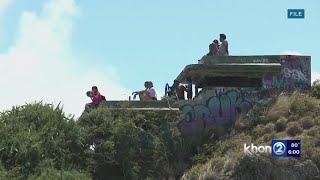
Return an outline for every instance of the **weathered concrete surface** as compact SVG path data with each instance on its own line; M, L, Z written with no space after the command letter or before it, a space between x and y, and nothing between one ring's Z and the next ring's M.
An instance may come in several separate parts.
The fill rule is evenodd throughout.
M187 65L177 78L180 82L185 83L187 82L187 77L190 77L193 83L199 87L202 86L201 81L204 81L204 79L212 77L233 77L259 78L261 79L264 74L268 72L278 73L282 71L281 70L280 56L206 56L197 64Z
M279 63L279 57L283 56L281 55L252 55L250 56L206 56L199 61L200 64L204 64L208 65L211 64L230 63L259 63L257 64L264 63Z
M201 59L201 64L189 65L181 72L177 78L182 81L186 81L187 77L191 78L193 83L202 88L200 94L192 101L179 103L179 106L184 116L180 124L183 134L191 134L216 125L225 125L234 123L235 119L242 113L247 113L254 103L261 100L264 100L273 95L277 95L281 93L290 94L296 91L304 93L308 92L311 87L311 56L211 56Z
M270 56L212 56L204 57L199 64L189 65L178 75L177 79L185 83L187 78L190 77L193 83L203 88L201 92L194 100L184 101L169 101L165 100L151 101L107 101L101 107L116 108L132 108L135 110L141 110L145 111L154 109L165 110L172 108L178 108L182 111L183 117L180 123L181 130L185 134L191 134L216 125L225 125L234 123L235 119L242 113L247 113L254 103L258 101L268 99L268 97L282 93L290 94L296 91L305 93L309 91L311 87L311 56L272 55Z
M169 100L171 101L164 100L160 100L154 101L155 100L152 100L148 101L107 101L103 102L100 106L102 107L115 108L145 108L143 109L150 108L158 109L161 108L179 108L178 104L175 103L176 101Z
M116 110L121 109L131 110L146 111L170 111L175 110L173 111L178 111L181 109L177 108L110 108L111 110L118 109Z

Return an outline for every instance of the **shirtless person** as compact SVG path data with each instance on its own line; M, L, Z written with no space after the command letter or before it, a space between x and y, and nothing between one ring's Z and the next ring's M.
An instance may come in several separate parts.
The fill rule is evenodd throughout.
M145 89L140 91L136 91L132 93L133 97L134 101L135 100L137 95L139 95L139 99L142 100L142 96L143 97L145 93L148 88L147 85L148 87L148 82L147 80L144 84Z
M219 55L219 43L217 39L215 39L209 46L209 54L208 52L207 56L214 56Z
M185 86L181 84L180 83L176 89L176 92L178 100L185 100L185 92L187 92L187 90Z

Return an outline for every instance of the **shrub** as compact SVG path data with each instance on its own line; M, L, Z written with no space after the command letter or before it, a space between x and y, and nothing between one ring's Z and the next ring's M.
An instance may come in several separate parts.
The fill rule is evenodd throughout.
M51 104L36 103L13 107L12 110L2 113L0 117L0 133L1 137L0 146L0 159L8 175L9 179L13 178L24 179L32 174L38 173L38 170L42 162L48 159L52 160L52 166L58 169L62 169L71 167L80 169L83 168L83 154L82 135L79 127L73 120L66 117L59 106L54 108Z
M268 112L267 114L267 118L271 121L275 122L276 121L280 118L283 117L287 117L289 116L290 104L289 97L285 96L279 96L276 102Z
M306 116L302 118L299 120L299 122L301 125L303 129L308 129L316 125L315 124L315 123L312 117L308 116Z
M296 114L291 114L288 119L289 122L291 122L299 120L300 116Z
M311 157L312 161L317 165L318 169L320 168L320 151L313 153Z
M252 125L252 121L249 121L249 119L247 115L243 114L242 114L238 117L239 118L235 120L235 128L237 131L246 130L244 129L249 129Z
M2 165L1 161L0 163L0 179L6 179L6 171Z
M298 95L293 95L292 97L292 101L290 105L290 110L294 113L300 116L304 114L304 113L308 111L307 107L305 103L305 98L307 97L303 97Z
M247 114L241 114L239 118L235 121L235 129L241 131L246 131L251 130L258 124L264 124L268 122L266 116L265 118L265 114L267 111L267 104L259 103L258 101L253 107Z
M276 134L274 131L270 133L264 135L262 139L264 143L265 142L269 142L273 139L275 139L276 135Z
M106 174L120 178L131 179L141 179L161 177L165 178L179 174L185 165L183 160L188 153L189 149L184 146L187 142L182 138L179 130L177 124L180 120L180 113L176 111L151 111L119 110L111 110L104 108L94 110L89 113L83 115L78 121L79 125L84 128L85 138L86 144L90 144L94 142L96 146L94 153L88 151L86 155L88 157L87 162L90 171L95 174L95 178L101 178L106 176ZM179 162L182 162L180 167Z
M303 153L301 155L302 158L305 159L311 159L320 169L320 130L318 126L307 131L308 132L307 135L303 136L301 139L302 144L301 145L301 149L303 149Z
M81 172L79 172L75 170L70 170L66 171L64 170L59 170L51 168L41 171L43 172L38 176L32 176L27 179L32 180L58 180L56 179L65 180L89 180L93 178L89 175L89 174Z
M253 137L256 138L261 137L266 134L270 134L274 129L275 125L272 123L268 123L267 125L263 125L263 123L261 126L261 124L255 127L257 128L253 129L252 134Z
M288 135L293 136L300 134L304 131L303 130L299 124L300 123L295 122L292 122L288 123L288 125L286 131Z
M320 81L319 79L315 81L314 81L312 86L311 89L310 95L318 99L320 99Z
M280 120L279 118L275 124L275 130L278 132L284 131L286 128L287 120L283 117L280 118Z

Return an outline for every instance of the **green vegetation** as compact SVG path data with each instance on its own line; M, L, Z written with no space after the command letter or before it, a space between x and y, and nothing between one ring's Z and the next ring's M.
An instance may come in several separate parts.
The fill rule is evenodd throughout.
M313 82L313 87L312 85L311 90L310 95L318 99L320 99L320 80L319 79Z
M259 102L246 114L242 114L236 121L233 127L224 127L218 126L191 137L182 137L177 125L180 120L180 111L137 111L126 109L111 110L107 108L99 108L84 114L77 120L66 116L59 106L55 107L49 104L37 103L14 107L9 111L0 113L0 179L29 179L33 180L52 179L90 179L94 178L125 179L212 179L219 177L232 177L239 168L238 164L243 161L243 143L251 143L262 145L270 145L271 139L301 139L303 152L300 161L311 159L320 169L320 101L317 96L319 85L314 85L310 96L296 93L290 97L284 96L270 98L266 103ZM297 160L271 160L270 163L281 166L289 166ZM262 154L262 156L270 159L270 154ZM89 148L94 144L94 150ZM124 103L122 107L128 107Z
M35 177L44 178L48 174L56 174L54 175L65 174L74 175L88 177L86 173L81 171L84 167L84 156L83 135L80 127L76 125L75 121L66 117L59 106L54 108L52 105L39 103L35 103L17 107L13 107L11 111L3 112L0 117L0 134L1 138L0 143L0 156L3 174L1 173L6 179L10 179L14 178L19 179L25 179L31 175L33 180ZM75 174L74 169L80 170Z
M170 178L180 177L189 166L188 159L191 155L191 150L194 146L181 136L177 125L180 119L180 111L147 111L143 113L124 109L111 111L106 108L99 108L88 113L84 113L77 121L71 118L66 117L59 106L54 108L51 104L35 103L12 108L12 110L1 113L0 120L0 134L1 138L0 145L0 179L91 179L95 177L114 179L153 179L157 177ZM94 142L95 146L94 151L89 148Z
M98 177L113 176L115 180L120 178L133 179L160 177L166 177L173 176L177 173L183 173L177 163L183 160L183 156L185 150L182 146L183 139L181 138L179 130L176 125L179 120L177 112L173 111L169 111L168 113L152 111L147 111L142 114L136 114L137 111L123 110L119 110L116 112L111 112L110 110L103 108L84 115L79 119L78 123L84 130L85 143L90 145L93 141L97 146L94 152L87 150L87 161L88 167L91 173Z

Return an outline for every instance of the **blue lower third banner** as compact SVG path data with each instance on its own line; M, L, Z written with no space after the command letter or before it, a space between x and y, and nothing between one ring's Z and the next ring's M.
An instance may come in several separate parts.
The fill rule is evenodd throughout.
M300 157L301 155L301 141L299 140L272 140L272 157Z

